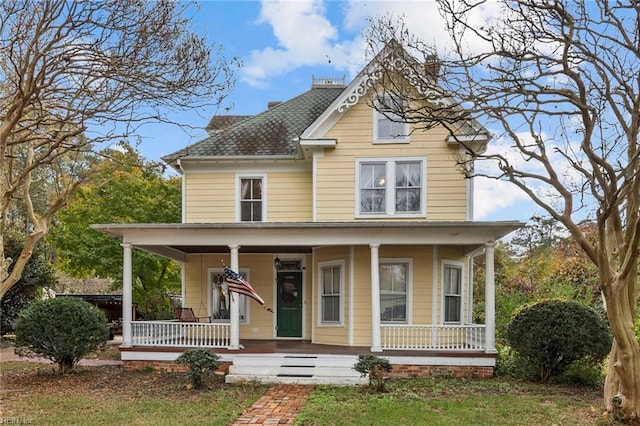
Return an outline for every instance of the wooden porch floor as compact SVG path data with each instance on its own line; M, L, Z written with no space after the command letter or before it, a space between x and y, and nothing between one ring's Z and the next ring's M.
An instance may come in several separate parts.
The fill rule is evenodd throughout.
M240 340L241 350L230 350L222 348L212 349L218 354L259 354L280 353L342 355L348 355L373 354L384 357L394 356L417 357L464 357L495 358L496 354L488 354L482 351L426 350L385 350L381 352L371 352L369 346L348 346L317 344L302 340ZM126 348L121 347L120 351L153 352L184 352L188 348L165 346L161 347L153 346L135 346Z

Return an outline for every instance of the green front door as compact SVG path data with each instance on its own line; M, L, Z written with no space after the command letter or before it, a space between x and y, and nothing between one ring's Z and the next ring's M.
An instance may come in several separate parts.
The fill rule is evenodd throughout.
M292 272L286 271L277 273L277 337L293 337L302 338L302 303L303 299L302 284L302 272Z

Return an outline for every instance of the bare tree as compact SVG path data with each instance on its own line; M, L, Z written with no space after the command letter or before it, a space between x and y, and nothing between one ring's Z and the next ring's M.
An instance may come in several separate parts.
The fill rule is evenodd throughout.
M182 2L131 0L19 0L0 3L0 298L18 280L35 244L47 233L52 218L78 186L87 179L101 150L111 143L133 136L142 124L156 121L170 122L166 112L220 103L233 85L233 69L238 61L226 58L190 29L188 15L194 7ZM21 227L26 240L19 258L5 258L3 240L10 227L15 227L16 217L26 218Z
M436 48L419 40L407 30L402 19L388 17L372 21L368 38L372 52L385 45L368 74L373 104L392 119L410 121L418 131L444 125L450 132L450 143L460 143L464 151L458 162L467 177L481 176L508 181L520 188L537 204L563 225L597 267L608 318L614 336L604 394L606 408L631 421L640 418L640 349L634 327L638 306L638 265L640 230L640 164L638 140L640 127L640 6L637 2L534 0L504 0L497 18L479 27L472 18L476 9L489 5L483 0L438 0L440 12L453 41L452 47L435 61ZM597 225L597 240L589 239L579 225L584 220L593 220ZM493 133L494 141L485 152L474 141L488 140L487 128Z

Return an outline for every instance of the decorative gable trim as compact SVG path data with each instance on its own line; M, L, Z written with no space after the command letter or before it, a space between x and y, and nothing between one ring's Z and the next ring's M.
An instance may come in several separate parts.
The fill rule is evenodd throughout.
M439 107L445 107L450 105L450 101L441 91L434 89L432 85L425 83L424 75L419 75L413 67L411 67L405 55L401 55L392 50L382 61L376 61L375 59L370 63L356 80L357 84L354 88L349 87L341 97L342 101L337 108L338 112L342 113L352 106L358 103L363 96L365 96L369 89L375 85L377 81L381 79L385 69L388 69L402 74L407 81L412 86L429 101Z
M420 76L415 69L408 65L411 59L397 42L392 41L371 61L321 115L301 134L300 140L311 139L322 139L325 135L349 108L358 103L377 82L382 78L384 69L392 69L404 75L408 82L416 88L426 99L440 107L449 106L451 102L442 91L434 89L432 85L425 83L424 76Z

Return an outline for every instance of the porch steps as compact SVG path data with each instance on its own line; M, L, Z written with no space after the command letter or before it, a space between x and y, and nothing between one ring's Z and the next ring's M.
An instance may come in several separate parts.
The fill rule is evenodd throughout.
M357 355L312 355L276 354L250 355L239 355L234 357L233 362L225 379L226 383L245 382L300 384L362 385L368 383L368 378L362 376L352 368L357 361Z

